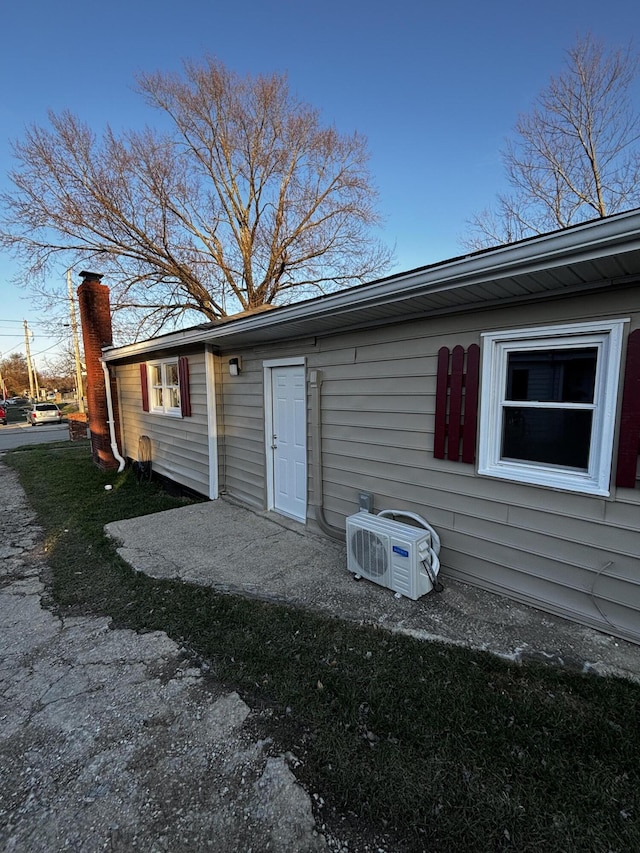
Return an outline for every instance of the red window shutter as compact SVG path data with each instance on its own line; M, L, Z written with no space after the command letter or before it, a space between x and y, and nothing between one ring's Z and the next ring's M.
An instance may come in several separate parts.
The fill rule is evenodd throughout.
M183 417L191 417L190 391L189 376L189 365L187 357L180 357L178 361L178 369L180 392L180 396L181 412Z
M462 462L470 464L475 463L477 434L477 420L479 385L480 348L478 344L471 344L467 351L467 358L465 382L465 395L464 418L462 449Z
M140 367L141 392L142 398L142 407L143 411L148 412L150 411L149 404L148 379L147 364L141 362Z
M621 415L616 478L616 485L620 487L634 488L636 483L637 459L640 448L640 328L631 333L628 340Z
M451 363L451 374L449 380L449 411L447 453L449 461L459 461L461 425L463 380L464 356L464 348L459 345L453 348Z
M479 345L473 344L467 349L465 365L465 352L463 347L459 345L454 348L451 357L451 370L449 374L449 348L443 347L439 350L438 359L436 397L436 410L434 434L434 458L445 459L445 453L449 460L472 464L475 460L477 428L477 416L479 373Z
M434 433L434 457L440 459L445 459L446 427L447 419L448 381L449 349L446 347L441 347L438 353L436 397L436 407Z

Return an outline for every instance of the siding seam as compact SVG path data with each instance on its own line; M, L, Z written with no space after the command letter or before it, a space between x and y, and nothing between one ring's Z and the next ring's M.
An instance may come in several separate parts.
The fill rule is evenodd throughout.
M538 580L556 584L577 591L585 591L579 587L572 586L567 583L545 577L526 569L513 566L492 558L481 557L482 560L515 572L525 574ZM570 569L597 575L601 575L604 569L598 569L587 566L583 563L575 563L565 559L560 559L544 554L539 555L541 560L554 562ZM459 553L472 558L478 559L478 550L468 551L458 546L454 547L446 545L446 529L441 526L439 532L443 541L443 552ZM502 543L484 537L482 541L487 541L494 545L521 553L531 554L529 550L514 545ZM617 581L637 585L640 589L640 581L632 576L620 576L609 574L605 576ZM455 532L471 539L478 539L476 535L455 528ZM631 555L619 552L619 556L636 559L635 555Z

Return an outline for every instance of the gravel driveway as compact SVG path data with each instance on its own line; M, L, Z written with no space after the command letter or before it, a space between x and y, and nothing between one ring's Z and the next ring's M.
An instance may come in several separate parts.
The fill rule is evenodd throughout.
M252 712L237 694L223 689L208 673L190 663L184 650L162 632L140 635L128 630L112 630L108 619L93 617L61 618L43 605L46 554L42 538L15 473L0 462L0 488L5 499L0 511L0 848L4 851L141 851L283 851L301 853L342 849L342 842L317 833L309 794L297 783L287 758L273 752L271 743L254 739L246 731Z

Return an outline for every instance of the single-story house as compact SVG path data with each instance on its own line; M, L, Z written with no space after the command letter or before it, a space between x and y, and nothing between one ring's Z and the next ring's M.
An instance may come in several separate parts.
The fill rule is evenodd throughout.
M442 578L452 577L635 642L640 642L640 491L637 487L640 438L640 209L431 265L315 299L209 323L120 347L102 348L102 365L113 393L116 453L136 460L140 436L150 437L154 471L212 499L226 494L257 510L272 510L328 535L344 534L345 519L372 495L374 512L395 508L421 514L440 533ZM101 288L99 277L88 273L82 288Z

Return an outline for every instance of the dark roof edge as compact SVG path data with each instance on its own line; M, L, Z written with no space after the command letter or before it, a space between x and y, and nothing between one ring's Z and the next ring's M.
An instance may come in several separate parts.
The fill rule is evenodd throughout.
M214 342L218 338L227 338L250 328L256 330L331 313L341 313L369 304L381 305L402 295L407 296L413 293L456 289L481 281L558 266L569 261L587 260L612 254L623 247L627 251L640 248L640 208L628 212L590 221L556 231L406 271L344 290L263 312L241 315L212 323L200 325L135 343L104 350L104 360L111 361L160 349L202 342Z

